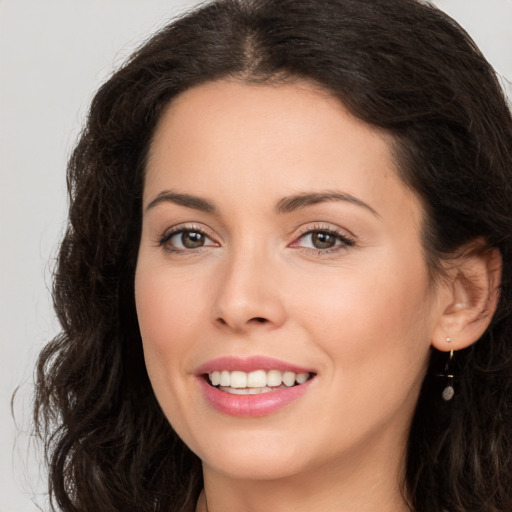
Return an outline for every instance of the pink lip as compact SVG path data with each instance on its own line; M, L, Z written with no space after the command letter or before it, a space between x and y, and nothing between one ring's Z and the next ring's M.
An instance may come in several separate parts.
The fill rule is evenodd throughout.
M310 379L303 384L287 388L278 389L265 393L250 395L237 395L228 393L220 390L210 385L202 375L198 380L199 384L206 399L217 411L230 416L254 417L267 415L277 411L303 395L308 389L314 379Z
M257 370L278 370L283 372L288 371L296 373L314 373L312 370L279 360L262 356L254 356L247 358L223 357L212 360L200 366L195 372L202 392L208 403L221 413L233 416L250 417L263 416L277 411L302 396L309 388L314 378L310 379L304 383L287 388L280 388L269 392L252 395L242 395L230 394L210 385L204 375L214 371L240 371L249 372Z
M207 362L199 367L196 371L196 375L203 375L215 371L220 371L224 370L231 371L240 371L249 372L257 370L270 370L275 369L283 372L288 371L296 373L313 373L313 370L301 367L276 359L270 358L263 356L253 356L248 358L228 357L222 357Z

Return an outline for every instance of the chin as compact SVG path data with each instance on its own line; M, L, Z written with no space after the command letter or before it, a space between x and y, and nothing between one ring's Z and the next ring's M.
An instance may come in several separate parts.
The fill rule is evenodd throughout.
M201 459L204 465L229 478L244 480L274 480L286 478L301 472L306 465L304 456L303 443L291 440L289 436L276 433L266 436L259 432L254 432L253 435L234 435L218 436L207 445L202 441L203 449L199 446L195 452Z
M301 473L301 467L294 461L284 460L279 456L274 455L263 457L256 455L250 460L244 456L238 458L235 454L231 454L229 461L214 461L215 463L209 464L208 461L203 461L203 465L210 467L218 473L229 479L259 481L280 480L288 478Z

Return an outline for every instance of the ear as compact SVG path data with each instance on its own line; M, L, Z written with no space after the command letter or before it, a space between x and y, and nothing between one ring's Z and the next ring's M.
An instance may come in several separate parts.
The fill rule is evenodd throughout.
M449 261L449 267L446 272L447 276L444 283L440 283L440 315L432 334L431 344L440 351L460 350L469 346L478 340L483 334L489 325L498 303L501 278L502 262L501 254L497 249L487 248L483 240L480 239L463 248L459 255Z

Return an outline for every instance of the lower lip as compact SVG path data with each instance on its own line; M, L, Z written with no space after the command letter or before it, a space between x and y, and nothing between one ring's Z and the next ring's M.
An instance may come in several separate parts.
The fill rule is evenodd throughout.
M245 417L254 417L267 415L277 411L304 395L313 379L312 378L302 384L255 395L238 395L222 391L210 385L202 375L199 382L204 395L209 403L218 411L227 415Z

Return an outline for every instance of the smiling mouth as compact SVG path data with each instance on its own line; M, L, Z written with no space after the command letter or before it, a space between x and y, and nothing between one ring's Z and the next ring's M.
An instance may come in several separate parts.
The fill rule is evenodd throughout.
M226 393L241 395L250 395L266 393L278 390L299 386L313 378L314 374L309 372L299 373L295 373L290 371L270 370L257 370L250 372L221 370L223 371L212 371L204 376L209 385Z

